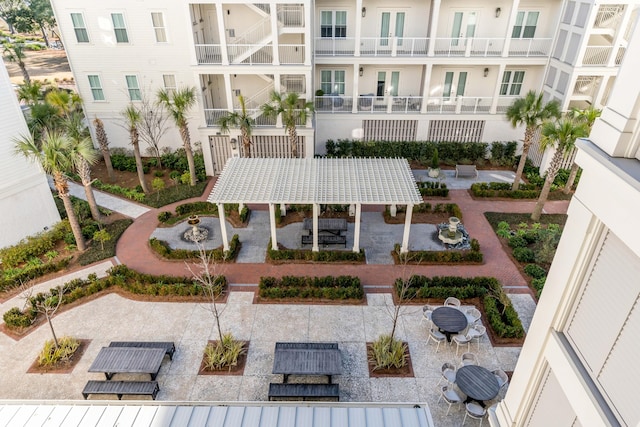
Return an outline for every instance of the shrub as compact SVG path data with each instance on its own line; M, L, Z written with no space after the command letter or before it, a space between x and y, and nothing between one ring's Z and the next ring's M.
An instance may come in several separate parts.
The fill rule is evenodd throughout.
M201 196L207 185L206 176L202 182L197 182L195 186L185 185L177 185L166 188L155 193L147 194L149 195L142 194L142 199L140 201L146 205L156 208L162 207L166 205L174 203L178 201Z
M182 215L194 213L208 213L217 214L217 207L215 204L205 201L203 202L199 202L187 203L177 206L175 210L177 215Z
M169 212L167 211L163 211L159 213L157 217L159 222L163 223L168 221L172 216L173 215Z
M58 340L59 344L58 348L55 346L55 342L51 340L46 341L45 344L38 357L38 365L42 367L50 367L58 365L60 363L68 362L72 357L80 345L79 341L71 337L62 337Z
M350 276L303 277L295 276L285 276L280 279L272 277L261 277L259 284L259 296L263 298L270 298L274 299L287 298L308 298L331 299L335 300L340 299L354 299L361 300L364 296L364 292L360 282L359 278Z
M154 172L154 176L159 178L163 177L165 173L163 173L165 172L161 170L157 170L155 171ZM154 158L153 160L155 160Z
M247 351L244 343L235 339L231 333L223 334L223 338L222 342L210 343L205 347L204 354L204 368L211 371L216 370L221 370L227 368L231 371L231 368L237 365L239 357Z
M532 287L537 291L537 295L535 295L539 298L542 291L544 287L546 280L546 275L545 277L537 278L533 279L531 283Z
M428 197L448 197L449 191L445 183L441 182L429 181L419 182L418 187L421 195Z
M14 267L31 258L40 256L52 250L55 246L56 242L62 239L67 232L70 232L70 227L68 221L61 221L54 226L51 230L28 237L17 244L0 250L0 256L3 268Z
M185 185L189 185L191 181L191 176L189 171L185 172L180 176L180 182Z
M531 199L539 197L540 187L532 184L521 184L518 190L511 190L511 183L506 183L491 182L489 183L473 183L470 190L475 197L500 197L520 199Z
M403 342L393 338L389 335L382 335L372 343L368 360L374 364L373 370L404 367L407 363L406 351L407 345Z
M511 248L517 248L526 247L528 244L527 240L522 236L518 235L513 236L509 237L508 243Z
M20 286L20 284L52 272L60 271L68 266L73 256L69 256L57 261L52 261L39 265L16 270L9 275L5 274L0 279L0 292L2 292Z
M533 250L526 247L516 247L513 251L513 255L516 260L523 263L530 263L535 261L535 254Z
M283 249L275 250L271 249L271 243L268 244L267 256L269 260L276 261L301 261L299 260L318 262L365 262L365 254L363 250L361 250L357 253L350 251L330 250L326 250L315 252L309 250L295 249Z
M120 237L128 227L134 221L130 219L121 219L123 220L118 220L104 226L104 230L111 236L111 239L100 243L93 241L87 250L78 256L78 263L81 265L86 265L105 259L115 256L115 251L117 243Z
M445 263L483 263L483 254L479 251L480 247L479 243L476 239L472 239L471 244L471 250L462 250L458 251L454 250L434 251L410 251L405 254L400 253L400 244L395 244L394 249L394 253L399 254L398 261L402 263L406 262L410 264L415 264L432 263L436 264Z
M527 264L524 268L524 272L529 276L535 279L539 279L545 277L547 273L545 269L535 264Z
M172 259L194 259L199 257L200 253L198 250L174 249L170 248L167 242L153 238L152 237L149 241L150 248L163 258ZM217 262L235 260L240 249L239 235L235 234L229 243L229 250L224 252L222 248L216 248L208 252L212 254L212 260Z
M123 196L136 201L141 202L145 199L145 194L140 191L136 189L131 189L122 187L118 185L112 184L107 184L103 183L99 180L96 180L93 182L93 186L98 189L114 194Z
M30 312L23 313L18 307L13 307L3 314L3 319L7 327L12 328L16 328L27 327L31 325L34 319L34 316L30 315Z

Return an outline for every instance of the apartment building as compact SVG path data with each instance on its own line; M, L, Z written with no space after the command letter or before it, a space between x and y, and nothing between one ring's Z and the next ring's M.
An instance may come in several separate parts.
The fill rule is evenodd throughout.
M640 369L637 363L640 328L640 286L637 279L640 274L640 230L634 222L640 207L640 81L637 75L640 65L640 30L636 27L601 118L597 120L589 138L579 141L576 161L583 169L583 174L568 211L568 219L542 294L505 398L490 418L492 426L637 426L640 422L640 407L637 402L637 385L640 381Z
M514 99L549 82L549 97L557 98L565 85L584 81L573 71L580 63L565 63L567 53L576 50L572 28L581 24L580 59L592 56L586 48L613 38L612 45L624 47L624 32L616 29L633 18L629 0L610 9L615 18L602 18L602 6L611 2L551 0L508 1L420 0L323 0L296 2L251 3L235 0L196 3L182 0L136 1L115 0L98 5L76 0L53 0L52 5L88 117L101 117L114 146L127 146L127 134L119 125L119 113L127 104L153 95L160 86L169 90L182 85L196 87L199 103L192 113L191 134L203 148L208 174L217 174L230 156L238 154L232 142L239 139L237 130L224 135L216 124L220 116L239 108L237 95L244 95L250 115L255 119L252 154L265 157L286 156L291 152L281 120L263 116L259 108L268 98L271 91L299 93L304 100L313 102L317 114L305 123L298 123L300 156L323 154L327 139L352 138L399 140L488 141L521 139L523 129L513 129L504 118L504 112ZM608 76L602 94L615 74L615 64L624 52L618 48L597 71ZM551 54L561 50L553 81L547 72ZM163 144L176 149L181 142L174 128L167 135ZM590 41L593 26L606 27L598 39ZM558 33L567 32L561 49L555 46Z
M4 63L0 61L0 115L0 185L0 211L2 220L0 222L0 248L15 244L24 238L42 231L60 221L60 217L56 207L44 173L37 165L31 163L22 156L14 154L15 139L23 135L28 135L28 128L12 87L7 70Z

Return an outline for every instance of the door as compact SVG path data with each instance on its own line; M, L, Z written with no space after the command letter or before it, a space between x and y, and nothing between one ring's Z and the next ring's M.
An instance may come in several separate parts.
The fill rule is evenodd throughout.
M379 47L383 48L387 48L391 46L390 38L393 37L397 38L397 45L401 47L403 40L404 30L405 12L389 11L381 12L380 38L379 41Z
M231 147L230 140L228 135L220 136L213 136L212 134L209 138L213 163L214 175L217 175L221 173L228 159L232 157L232 152Z
M460 12L454 12L451 35L451 45L462 48L466 47L466 39L475 37L477 18L477 12L473 11L464 11Z
M465 89L467 77L467 72L452 72L450 71L445 73L445 80L443 86L443 101L450 101L454 100L458 96L464 96Z

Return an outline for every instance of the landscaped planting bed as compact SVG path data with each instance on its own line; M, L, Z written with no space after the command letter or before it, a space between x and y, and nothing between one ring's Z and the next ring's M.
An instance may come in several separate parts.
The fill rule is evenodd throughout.
M426 264L445 264L452 263L475 264L481 264L483 261L483 255L480 249L479 243L476 238L470 240L471 250L454 250L432 251L425 250L423 251L408 251L405 255L400 252L400 244L395 244L393 254L394 260L396 264L413 264L417 265Z
M364 292L359 278L350 276L335 276L318 277L296 276L285 276L279 279L274 277L261 277L259 284L259 294L260 298L269 299L301 299L324 300L355 300L362 301L364 297Z
M175 208L176 213L174 216L171 212L165 211L158 213L158 221L165 225L173 225L188 218L190 215L205 215L218 216L218 209L217 205L206 201L200 202L192 202L179 205ZM239 208L239 204L224 204L225 217L237 228L246 226L248 222L250 211L245 204L241 212L238 212Z
M178 260L195 259L199 258L201 254L199 250L172 249L167 242L152 237L149 241L149 246L155 253L164 258L174 260ZM239 240L239 236L236 233L229 242L229 251L224 251L221 247L206 251L208 255L211 254L211 260L218 262L235 260L240 250L241 245Z
M441 203L433 204L426 202L414 206L412 213L412 224L421 223L425 223L436 224L448 221L449 217L453 216L462 220L463 214L458 205L454 203ZM406 205L397 206L396 217L392 217L388 205L383 215L386 223L393 224L404 224L405 220Z
M298 249L290 249L280 246L278 250L271 249L271 244L269 241L267 253L267 261L276 264L280 264L290 262L300 262L333 263L341 262L352 263L362 263L366 262L366 257L363 249L356 253L352 251L336 250L323 250L316 252L310 250Z

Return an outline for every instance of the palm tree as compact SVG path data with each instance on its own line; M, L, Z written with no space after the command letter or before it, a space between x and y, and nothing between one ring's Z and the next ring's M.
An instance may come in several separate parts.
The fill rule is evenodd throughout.
M91 166L97 162L98 158L97 152L94 148L87 128L83 121L84 119L82 114L78 112L74 112L63 121L63 125L66 134L73 142L70 153L71 158L74 168L80 177L90 209L92 217L96 222L101 222L102 220L94 195L92 187L91 170Z
M16 63L20 69L23 75L24 82L30 83L30 77L27 71L24 61L26 57L25 51L25 47L24 43L4 43L4 54L8 61Z
M245 98L241 95L238 96L241 108L239 113L236 111L227 113L217 120L222 132L228 133L231 127L239 128L241 132L242 138L243 153L244 157L251 158L251 136L255 120L247 114L245 102Z
M59 116L69 116L73 112L79 109L82 101L79 95L75 93L71 93L68 91L56 88L48 92L45 96L45 102L57 109Z
M289 93L284 96L275 91L271 93L270 101L261 106L263 113L269 117L276 118L281 114L282 120L288 134L291 147L291 154L294 158L298 157L298 138L296 126L297 122L305 122L314 109L312 102L304 102L296 92Z
M575 108L570 109L570 116L579 121L586 123L589 133L594 124L596 119L601 116L601 110L592 107L582 110ZM563 189L563 194L569 194L574 183L579 169L579 166L574 162L570 170L570 173L564 188Z
M58 196L62 199L76 243L78 250L84 251L86 246L80 225L73 208L69 193L67 177L64 173L72 168L72 163L70 153L73 144L70 138L60 132L44 130L41 141L37 142L32 135L24 136L14 139L15 147L15 153L20 154L33 161L39 164L45 172L52 175L55 188L58 192Z
M43 100L43 95L42 90L43 86L41 82L37 80L32 81L26 81L18 85L17 95L19 100L24 102L28 105L34 105Z
M171 92L164 89L160 89L157 94L158 103L166 108L179 130L183 143L190 173L190 184L194 186L197 180L195 170L195 164L190 139L190 135L188 127L188 112L196 104L195 88L191 87L184 87Z
M133 147L134 154L137 172L141 187L144 193L149 193L149 191L145 181L144 172L139 146L139 138L138 125L140 124L141 118L140 112L136 109L134 105L130 104L120 113L124 119L125 127L129 133L130 137L130 141Z
M115 177L113 167L111 162L109 146L109 142L105 131L103 122L98 118L96 117L93 122L95 126L96 137L98 144L103 157L109 178L110 182L115 182Z
M544 120L554 118L560 118L560 107L558 101L552 101L543 105L543 93L538 94L534 91L529 91L525 97L516 99L506 110L506 116L514 128L523 124L525 125L525 132L521 157L518 165L514 182L512 186L512 190L517 190L520 184L529 149L536 131L541 125Z
M562 163L562 158L573 150L576 139L588 135L588 128L586 123L576 121L568 116L560 119L545 122L542 126L541 150L543 151L548 148L554 148L555 152L553 156L547 172L544 184L531 216L532 220L537 221L539 220L553 182Z
M58 115L58 110L53 106L46 103L36 103L30 107L30 116L27 123L30 131L36 140L39 140L42 132L46 129L54 130L59 126L61 119Z

